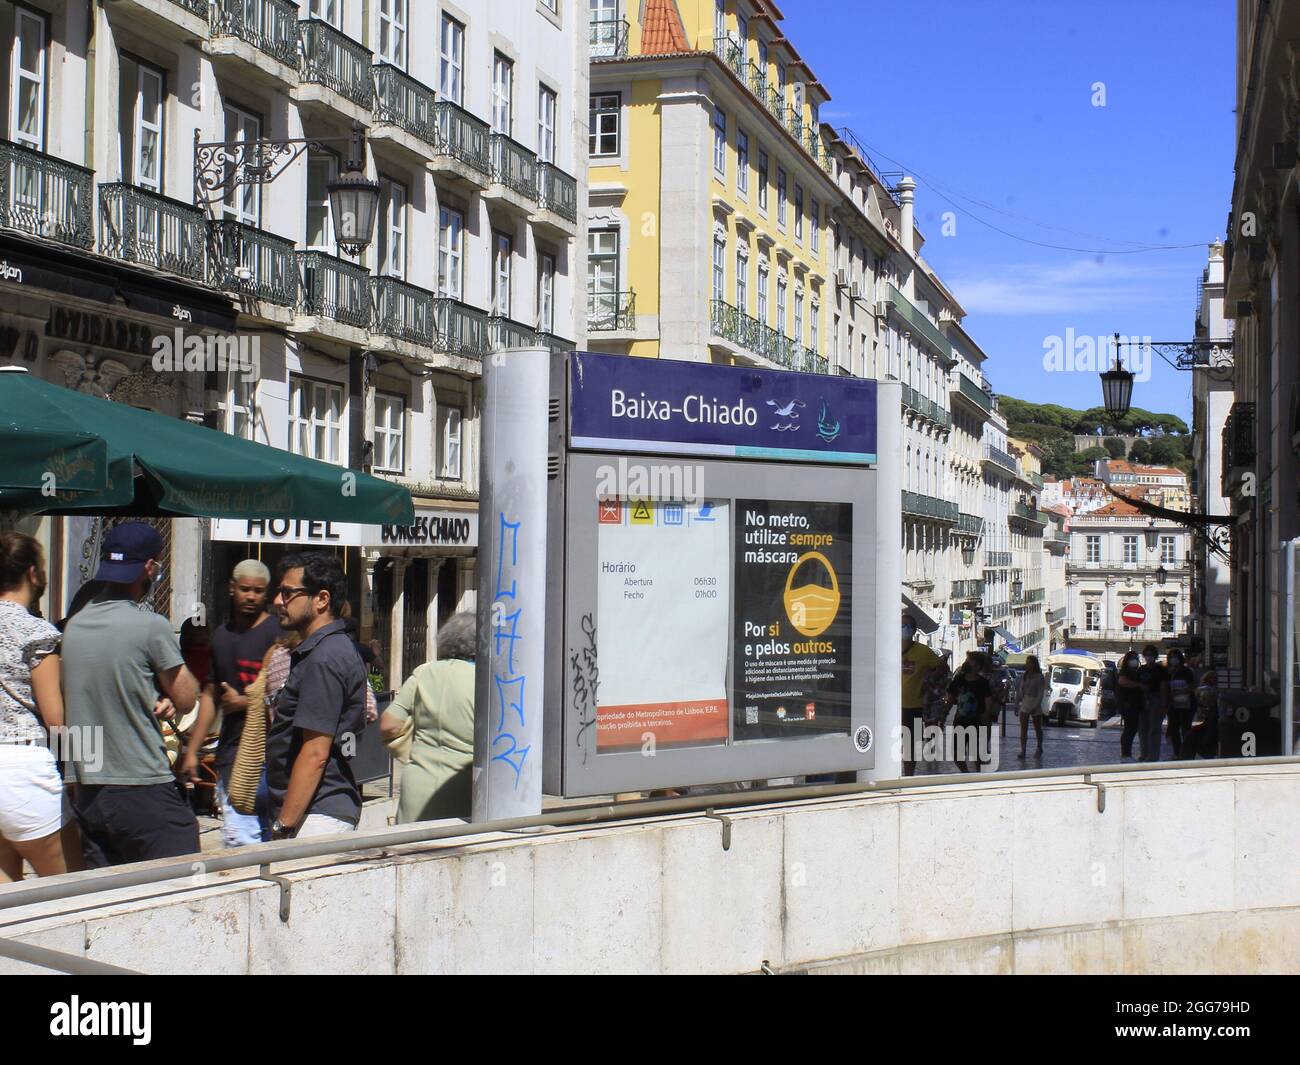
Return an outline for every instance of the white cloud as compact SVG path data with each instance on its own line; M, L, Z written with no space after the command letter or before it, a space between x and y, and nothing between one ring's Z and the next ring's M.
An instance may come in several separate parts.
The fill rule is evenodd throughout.
M1059 266L1036 264L1014 264L971 273L955 272L948 277L949 287L966 312L1010 316L1089 312L1169 303L1189 296L1176 285L1188 275L1185 265L1144 263L1111 259L1081 259Z

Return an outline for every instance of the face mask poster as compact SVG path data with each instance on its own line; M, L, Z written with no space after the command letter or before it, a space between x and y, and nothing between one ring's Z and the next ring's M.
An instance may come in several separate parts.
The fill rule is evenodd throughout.
M878 587L876 521L879 505L876 449L879 395L875 382L817 374L681 363L574 352L552 378L564 382L569 409L554 442L564 455L547 534L563 545L563 655L549 672L548 714L561 714L548 734L564 737L545 749L546 790L572 796L872 768L875 724L877 599L896 628L897 599Z

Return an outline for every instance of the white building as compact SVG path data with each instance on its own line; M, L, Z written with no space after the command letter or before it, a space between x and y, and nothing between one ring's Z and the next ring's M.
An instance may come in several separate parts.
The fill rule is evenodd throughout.
M421 0L307 0L121 0L104 4L36 0L0 7L0 41L10 56L4 184L0 220L4 254L21 274L0 280L0 328L14 335L14 356L44 377L322 460L394 478L411 487L421 519L476 514L481 359L492 350L533 342L560 348L584 341L578 206L585 198L587 74L586 14L547 0L494 0L488 5ZM414 534L397 546L340 542L363 618L388 643L391 680L427 657L438 620L474 600L473 541ZM172 616L184 617L195 599L214 599L227 565L253 548L273 563L286 538L226 530L240 542L214 547L204 572L205 522L169 522ZM257 375L153 371L141 344L114 339L170 332L178 324L257 340ZM362 168L382 189L374 241L358 261L341 254L326 188L347 167L351 129L358 123L368 130ZM102 522L51 519L43 532L63 567L52 590L55 615L93 564ZM259 165L268 181L227 184L238 158ZM64 328L73 308L100 323L93 331Z

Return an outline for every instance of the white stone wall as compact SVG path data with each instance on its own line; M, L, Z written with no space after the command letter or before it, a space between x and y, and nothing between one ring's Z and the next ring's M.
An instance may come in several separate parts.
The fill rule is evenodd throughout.
M779 971L1065 973L1283 973L1300 969L1300 881L1294 876L1294 855L1300 848L1300 772L1295 765L1205 767L1173 771L1125 770L1084 780L1078 776L920 786L906 791L722 812L732 821L730 848L724 849L719 821L693 816L371 850L355 861L318 859L272 869L292 882L289 922L279 920L280 887L245 873L196 875L164 885L3 912L6 938L149 972L204 971L223 973L743 973L767 964ZM34 967L0 959L0 973L31 973Z

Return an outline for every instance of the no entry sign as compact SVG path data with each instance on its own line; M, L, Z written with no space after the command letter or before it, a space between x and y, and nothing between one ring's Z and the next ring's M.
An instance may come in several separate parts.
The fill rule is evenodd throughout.
M1122 621L1125 627L1136 629L1141 627L1146 618L1146 611L1140 604L1132 603L1123 607L1121 614Z

